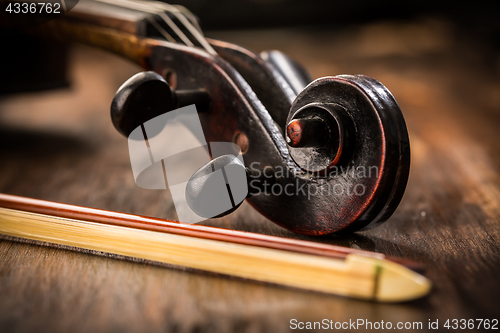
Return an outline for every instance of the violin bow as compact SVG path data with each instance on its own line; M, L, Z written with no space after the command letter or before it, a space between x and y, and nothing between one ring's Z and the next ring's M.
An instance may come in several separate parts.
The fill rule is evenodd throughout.
M422 266L408 260L388 257L383 254L331 245L192 224L59 203L4 194L0 194L0 233L5 239L20 241L26 239L41 245L47 245L72 250L86 250L98 255L111 254L119 259L142 260L148 263L179 266L296 288L383 302L398 302L412 300L426 295L430 289L430 282L414 270L422 271Z

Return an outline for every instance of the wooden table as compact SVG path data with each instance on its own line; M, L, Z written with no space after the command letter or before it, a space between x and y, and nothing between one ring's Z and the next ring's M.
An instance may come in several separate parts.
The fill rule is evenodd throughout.
M271 223L246 204L230 216L205 222L210 225L361 248L424 262L435 288L428 298L403 304L380 304L256 283L202 273L129 262L82 253L3 240L0 244L0 331L86 332L91 331L184 332L278 332L290 330L290 321L352 320L422 322L425 330L429 321L438 319L441 328L447 319L500 318L500 73L493 68L488 47L473 38L463 38L460 29L443 21L427 19L402 23L382 22L332 31L290 29L265 31L213 32L208 35L237 43L255 50L280 49L303 63L315 77L348 73L370 75L380 80L393 92L405 115L411 139L412 161L409 184L401 205L390 220L378 228L350 236L314 238L298 236ZM115 56L78 45L71 52L72 89L5 97L0 104L0 192L130 213L176 219L169 192L139 189L133 181L126 140L115 131L109 118L109 105L116 89L129 77L140 69Z

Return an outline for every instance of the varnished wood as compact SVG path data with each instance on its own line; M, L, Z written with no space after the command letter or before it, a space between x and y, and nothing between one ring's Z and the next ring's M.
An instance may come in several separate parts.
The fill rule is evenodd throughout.
M63 42L74 41L92 45L125 57L147 69L148 67L147 58L151 52L151 48L156 44L153 40L139 38L131 34L110 28L102 27L80 22L60 21L52 21L39 27L37 27L34 34L42 36L46 38L55 39Z
M151 53L151 49L160 42L142 37L146 35L146 22L149 14L117 6L113 6L95 1L81 1L71 12L57 19L27 30L30 34L51 40L54 39L63 42L80 42L118 54L134 62L147 69L149 65L147 59Z
M499 318L500 277L500 124L498 92L500 81L494 68L487 60L490 55L477 40L465 38L462 30L448 23L434 20L419 20L405 23L384 22L336 32L258 31L208 34L219 39L232 41L256 50L275 48L290 54L311 70L314 77L330 74L363 73L379 79L393 92L406 118L412 147L412 163L409 184L401 205L390 220L378 228L350 236L315 238L298 236L267 221L246 203L232 215L205 224L227 228L354 247L423 262L435 287L428 298L401 305L382 305L262 285L208 275L122 261L63 250L7 241L0 242L0 324L3 331L142 331L287 332L291 318L306 321L329 319L340 321L363 318L373 321L420 321L471 318ZM73 49L71 73L75 80L72 90L5 98L0 105L1 171L0 192L160 218L177 219L168 194L137 188L133 180L126 142L113 128L108 113L109 104L117 88L139 69L122 60L99 51L78 47Z

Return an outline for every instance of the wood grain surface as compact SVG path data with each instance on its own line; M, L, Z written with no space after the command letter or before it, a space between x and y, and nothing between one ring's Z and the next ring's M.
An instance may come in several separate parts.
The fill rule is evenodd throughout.
M180 269L156 266L6 240L0 241L0 332L285 332L290 330L290 321L353 320L422 322L425 330L429 320L439 319L441 327L447 319L500 318L500 69L489 46L448 22L435 19L419 19L414 21L374 23L332 31L318 30L289 30L210 32L206 35L240 44L254 50L278 49L287 53L308 67L314 77L342 74L364 74L377 78L393 92L406 118L411 140L412 161L409 185L400 206L390 220L376 229L351 235L315 238L298 236L268 221L246 203L234 213L226 217L205 222L210 225L360 248L423 262L435 287L428 298L402 304L380 304L291 289ZM127 142L112 126L108 107L116 89L128 78L140 69L115 56L80 45L72 49L70 71L73 83L70 89L10 96L0 100L0 192L129 213L173 219L177 219L169 191L142 190L135 185L129 161Z

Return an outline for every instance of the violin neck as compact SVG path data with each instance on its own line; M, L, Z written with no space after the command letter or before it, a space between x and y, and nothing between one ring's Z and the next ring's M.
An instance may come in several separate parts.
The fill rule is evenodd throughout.
M60 17L34 29L34 33L63 41L75 41L98 47L126 57L146 69L151 69L147 60L153 46L166 42L181 43L190 46L201 46L211 53L213 50L201 33L193 16L184 8L151 1L119 0L112 2L108 0L81 0L70 12Z

